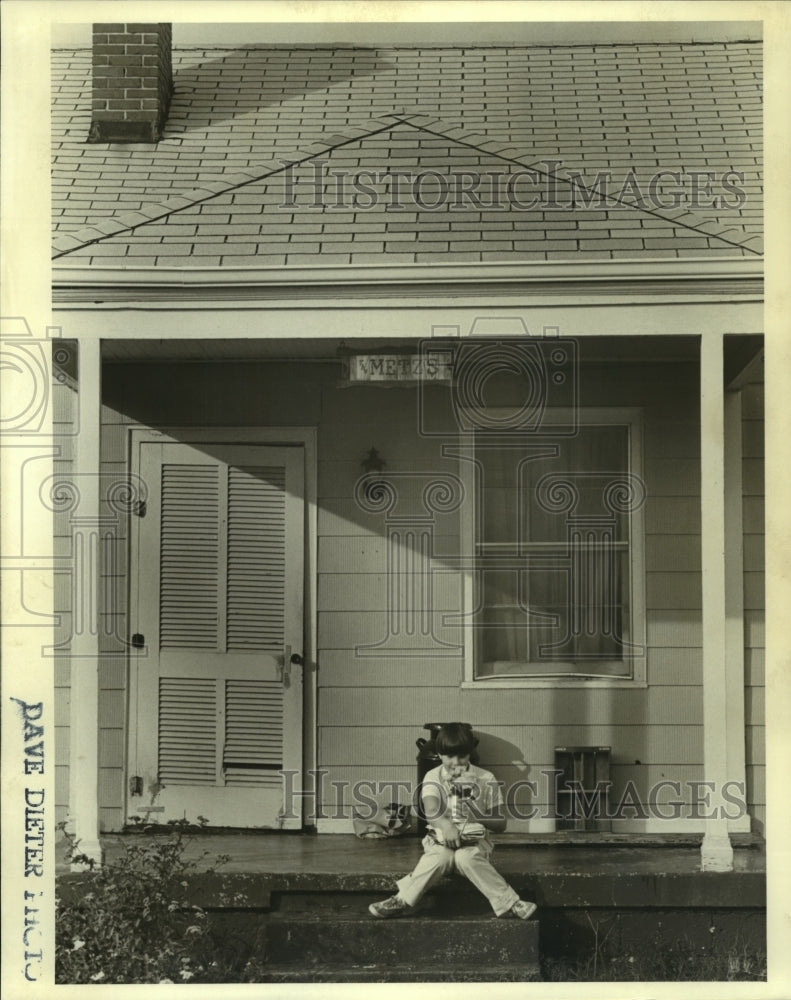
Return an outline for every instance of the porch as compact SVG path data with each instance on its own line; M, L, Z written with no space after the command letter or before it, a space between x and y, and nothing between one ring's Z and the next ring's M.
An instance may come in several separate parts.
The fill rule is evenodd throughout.
M734 852L733 870L726 873L700 870L701 835L640 835L559 833L545 836L501 835L497 837L496 866L522 897L538 902L537 917L526 926L517 921L493 921L487 903L469 884L455 876L442 881L411 920L383 923L368 916L367 904L393 892L394 881L412 868L420 851L419 838L361 841L350 835L209 832L199 835L189 846L190 857L227 855L230 859L218 873L193 877L191 898L248 940L260 943L272 981L429 981L441 975L459 981L478 978L519 981L541 978L539 961L582 955L606 938L611 945L626 951L682 941L704 954L718 947L765 947L765 843L753 834L731 834ZM81 891L90 875L69 872L59 847L59 891L65 898ZM461 922L469 945L450 971L441 968L448 938L457 938ZM106 864L119 858L133 834L102 837ZM486 957L491 952L506 956L499 964Z
M621 603L642 652L613 676L488 676L477 661L470 629L458 623L470 609L476 582L468 565L476 546L471 508L423 511L426 472L457 484L469 462L455 454L461 431L447 385L347 385L342 363L348 354L416 350L420 335L453 329L465 345L484 333L479 318L526 334L515 343L536 346L526 331L544 329L542 307L522 305L524 275L498 267L496 274L427 303L414 275L389 276L410 304L408 322L394 301L369 297L381 274L367 276L366 294L324 314L327 274L315 280L310 307L253 308L231 327L214 299L177 310L170 298L146 301L130 336L102 339L100 315L65 302L63 335L89 333L71 353L73 387L61 418L81 430L57 471L90 485L91 509L106 527L105 560L84 561L84 592L96 592L102 624L70 637L72 596L64 585L56 597L72 661L97 667L72 671L64 656L56 684L62 698L57 805L89 854L99 859L106 834L154 805L159 817L203 814L242 827L214 798L214 785L186 783L196 802L168 802L193 746L183 740L170 772L154 759L167 732L154 715L162 693L180 710L167 670L152 667L161 617L155 579L159 488L138 509L120 510L103 493L115 482L160 483L159 466L148 476L140 452L153 447L190 447L206 466L217 443L287 445L304 453L304 553L284 563L305 568L301 600L289 602L295 634L272 659L302 659L302 717L283 729L294 737L291 755L276 761L295 773L328 775L323 792L368 781L410 783L415 779L414 748L423 718L471 719L481 739L481 762L523 797L552 768L557 745L612 746L613 797L632 792L642 802L673 785L743 789L744 808L701 823L690 799L677 817L629 820L629 835L671 832L696 836L698 866L713 871L731 868L731 837L763 829L762 355L752 270L712 293L690 277L696 295L714 296L708 308L684 299L657 302L656 280L672 276L666 267L630 276L593 311L579 299L560 307L558 330L575 345L580 413L591 423L628 418L629 451L617 465L641 476L646 491ZM433 599L423 649L382 649L390 634L387 583L405 552L413 577ZM355 490L372 449L402 489L426 553L399 544L387 512L367 509ZM278 802L263 819L250 817L244 782L259 775L231 775L237 811L253 826L277 826ZM56 544L69 552L82 540L83 522L64 509L56 514ZM252 768L250 761L224 760L223 724L217 726L211 769L224 796L227 766ZM349 835L352 801L337 818L316 820L321 833ZM519 406L523 384L493 387L499 405ZM415 603L400 610L398 635L411 635L412 618L428 605ZM545 835L553 821L525 819L517 832L526 838ZM552 815L553 804L546 795L529 803ZM283 336L293 319L300 338ZM225 579L212 565L205 579ZM511 657L522 670L530 655ZM178 608L197 606L187 593ZM80 519L90 496L81 493Z

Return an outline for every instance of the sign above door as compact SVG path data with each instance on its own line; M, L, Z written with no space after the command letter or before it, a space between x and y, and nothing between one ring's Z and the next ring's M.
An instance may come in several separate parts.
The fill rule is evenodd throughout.
M417 383L430 382L450 384L453 370L453 354L448 349L410 354L387 353L377 354L356 354L343 358L344 368L344 384L353 385L375 383L381 384L398 383Z

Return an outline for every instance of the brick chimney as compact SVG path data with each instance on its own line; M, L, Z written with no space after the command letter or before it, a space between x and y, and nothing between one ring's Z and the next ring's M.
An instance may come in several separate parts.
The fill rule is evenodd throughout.
M141 24L99 23L93 25L93 59L92 118L88 141L106 143L156 142L161 138L173 91L171 56L171 23Z

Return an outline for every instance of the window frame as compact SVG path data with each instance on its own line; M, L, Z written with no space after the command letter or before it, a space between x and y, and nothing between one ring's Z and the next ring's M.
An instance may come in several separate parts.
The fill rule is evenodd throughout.
M541 674L492 677L476 677L475 673L478 645L474 628L469 625L464 626L464 676L461 687L479 690L505 688L643 688L647 686L645 527L644 502L628 515L630 626L629 642L634 645L636 652L624 658L630 667L630 676L596 676L568 672L569 661L562 663L566 673L548 674L545 664L541 664ZM474 565L476 556L476 526L478 522L478 500L474 434L464 434L462 449L465 459L460 460L460 473L468 500L463 506L460 529L463 549L471 559L463 575L463 618L466 623L472 622L476 599L477 573ZM643 479L643 412L641 407L582 407L576 410L580 425L627 426L629 439L627 474ZM542 419L542 426L556 424L566 429L572 416L570 409L554 408L546 411ZM492 407L494 414L502 408ZM559 438L569 435L561 431Z

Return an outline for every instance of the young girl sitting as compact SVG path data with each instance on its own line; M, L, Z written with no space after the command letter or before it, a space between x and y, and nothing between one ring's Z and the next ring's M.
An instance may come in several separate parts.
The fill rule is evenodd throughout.
M471 729L459 723L451 723L440 728L434 740L442 764L427 773L423 781L421 799L429 831L423 841L424 852L412 873L397 882L398 894L370 905L369 910L374 917L385 918L407 915L425 894L444 874L456 870L472 882L489 901L496 916L515 916L526 921L536 911L536 904L520 900L515 891L496 870L489 860L494 848L488 832L502 832L506 825L499 785L491 773L470 763L474 742Z

